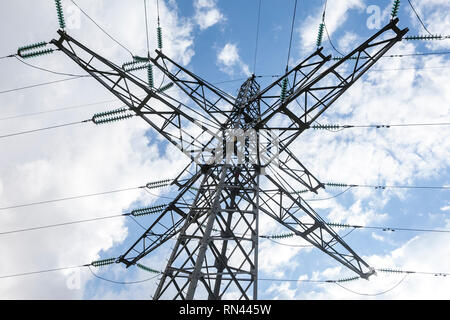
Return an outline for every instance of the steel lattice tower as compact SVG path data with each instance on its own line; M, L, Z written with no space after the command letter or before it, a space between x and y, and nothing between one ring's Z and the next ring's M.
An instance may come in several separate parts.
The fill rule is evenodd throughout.
M267 215L289 231L302 238L366 280L374 271L298 194L301 187L315 193L325 186L306 169L289 146L306 130L349 88L407 33L407 29L399 30L397 17L343 58L332 61L331 56L325 56L320 48L261 91L253 75L242 85L237 96L233 97L184 68L157 49L155 58L148 58L148 63L160 70L178 89L176 94L169 94L161 88L155 88L80 43L62 30L58 31L60 37L52 43L170 142L190 157L191 162L172 183L178 188L178 194L137 240L117 261L130 267L171 239L176 240L171 254L153 299L221 299L225 297L240 299L257 299L259 219L261 215Z

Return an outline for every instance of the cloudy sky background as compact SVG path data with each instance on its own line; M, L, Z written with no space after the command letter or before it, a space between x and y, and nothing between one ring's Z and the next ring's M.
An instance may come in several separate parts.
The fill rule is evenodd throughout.
M37 201L139 186L151 181L174 177L188 160L159 140L142 120L133 119L99 127L89 123L49 131L0 139L0 208ZM141 233L142 229L131 220L116 218L55 228L10 234L1 234L7 231L118 214L143 205L165 203L170 200L158 196L173 196L174 190L167 188L149 193L138 190L16 209L0 210L0 276L85 264L97 259L119 256ZM360 184L438 186L449 186L450 132L449 127L416 127L406 128L345 130L341 132L308 131L292 147L307 167L322 181ZM233 95L253 69L258 1L159 1L164 38L164 53ZM358 124L435 123L450 121L449 59L444 55L383 58L322 117L321 123ZM336 198L310 203L327 221L352 224L437 229L450 229L450 198L447 190L419 190L355 188ZM91 118L94 113L121 107L103 87L90 77L24 90L0 94L0 135ZM259 299L350 299L449 298L449 279L434 276L377 274L368 281L362 280L344 284L346 288L366 296L353 293L334 284L310 284L303 282L259 282ZM344 239L371 265L378 268L390 267L429 272L450 272L450 235L442 233L387 232L363 229L353 232ZM0 279L0 299L148 299L155 290L156 279L133 285L118 285L95 278L87 268ZM279 244L266 240L260 243L260 277L286 279L338 279L353 275L315 249L296 247L305 243L294 237ZM0 57L14 53L19 46L55 38L58 26L53 0L20 0L1 3ZM294 1L263 0L256 70L263 86L284 70ZM135 54L146 55L146 41L143 1L97 1L77 0L78 4L102 26ZM345 54L377 30L366 27L373 11L367 12L369 5L379 5L382 26L388 22L392 1L347 1L329 1L326 22L334 45ZM129 61L129 54L106 36L67 0L63 0L69 34L117 64ZM299 1L290 65L313 51L322 12L322 1ZM0 60L0 91L66 78L31 68L12 58ZM443 0L413 1L431 33L448 34L450 4ZM107 279L125 282L145 280L153 275L135 269L115 265L92 271ZM407 54L421 52L444 52L450 48L450 40L400 43L388 54ZM65 73L84 73L61 52L28 61L38 66ZM399 14L401 28L408 27L410 36L425 33L409 6L402 2ZM142 262L155 269L163 269L170 250L170 244ZM156 3L149 0L150 48L156 48ZM262 217L260 234L283 233L281 228ZM316 196L305 194L306 200L330 198L344 190L329 188ZM29 116L15 116L86 104L92 105ZM323 44L326 53L337 55L325 38ZM139 221L144 227L152 221L150 217ZM162 75L155 74L157 84Z

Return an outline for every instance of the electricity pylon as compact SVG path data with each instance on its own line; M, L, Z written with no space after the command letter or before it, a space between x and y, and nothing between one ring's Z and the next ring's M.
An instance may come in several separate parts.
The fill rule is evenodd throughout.
M191 162L172 183L180 190L175 198L126 252L116 261L131 266L170 240L175 240L175 244L153 299L171 298L176 299L257 299L258 271L258 245L260 216L264 214L273 219L289 231L305 240L366 280L374 271L299 195L299 186L315 193L325 186L307 170L289 146L396 43L409 31L399 29L395 18L345 57L333 63L331 57L323 54L321 47L262 91L254 75L244 82L235 98L170 59L160 50L156 50L156 57L148 57L148 63L160 70L179 90L169 95L166 85L157 89L91 50L61 30L58 31L60 38L51 42L94 78L171 143L190 157Z

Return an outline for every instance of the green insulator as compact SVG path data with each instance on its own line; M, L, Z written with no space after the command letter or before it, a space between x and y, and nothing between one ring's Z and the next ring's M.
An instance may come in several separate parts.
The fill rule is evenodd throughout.
M288 233L286 234L282 234L269 236L269 238L276 239L282 239L289 238L294 236L294 233Z
M154 87L154 81L153 72L153 68L151 64L150 63L147 67L147 71L148 83L149 87L152 88Z
M135 65L137 62L135 61L131 61L127 62L123 64L122 65L122 69L126 69L127 67Z
M154 206L138 209L131 211L131 215L136 216L140 216L153 214L161 212L167 207L167 204L162 204L164 205L160 205Z
M360 279L360 277L356 276L355 277L345 278L334 281L338 283L348 282L355 281Z
M312 127L313 129L322 130L320 129L329 130L327 129L335 130L340 128L340 125L313 125Z
M398 12L400 4L400 0L395 0L393 4L393 5L391 13L391 17L394 18L398 15Z
M351 226L347 224L335 223L327 223L328 226L339 228L351 228Z
M19 56L25 59L36 57L52 53L55 51L52 49L47 49L45 50L44 50L32 52L27 53L23 54L19 54Z
M437 40L442 39L442 36L440 35L428 35L422 36L424 35L419 35L417 36L408 36L403 39L408 40Z
M160 274L161 272L150 268L139 263L137 263L136 266L141 269L148 272L153 273Z
M171 88L174 84L175 83L171 82L167 84L158 89L157 92L163 92Z
M280 98L281 102L285 102L284 101L286 98L287 91L288 79L286 78L284 78L282 82L281 89Z
M170 179L165 179L167 180L156 181L147 183L146 186L147 189L154 189L164 187L170 185L170 183L173 181Z
M134 56L133 55L133 59L137 62L148 62L149 60L150 59L146 57Z
M112 110L104 112L94 114L93 118L98 118L113 115L117 114L124 113L129 109L125 108L120 108L118 109Z
M129 115L125 115L114 117L101 118L99 119L97 118L93 118L92 121L97 125L109 123L119 121L128 119L134 116L133 114L127 114Z
M139 65L139 62L135 62L134 64L126 65L124 68L125 71L128 72L139 70L145 69L147 68L147 64L146 63L141 65Z
M37 43L20 47L18 49L18 53L20 56L23 51L28 51L32 49L35 49L46 46L47 44L47 42L41 42Z
M162 30L160 26L158 26L157 29L157 38L158 48L161 50L163 46L162 37Z
M59 24L60 28L63 29L66 27L64 18L63 9L61 4L61 0L55 0L55 2L57 13Z
M323 35L324 27L325 26L324 23L321 23L319 26L318 37L317 35L316 46L319 47L320 47L323 39Z
M325 185L333 187L347 187L350 185L339 183L325 183Z
M306 190L302 190L291 192L291 194L300 194L309 192L309 190L305 189Z
M378 269L379 272L388 273L409 273L411 272L402 271L402 270L387 268L383 268L385 269Z
M117 258L108 258L110 259L106 259L95 261L94 260L91 264L92 266L97 267L108 265L115 263L116 259Z

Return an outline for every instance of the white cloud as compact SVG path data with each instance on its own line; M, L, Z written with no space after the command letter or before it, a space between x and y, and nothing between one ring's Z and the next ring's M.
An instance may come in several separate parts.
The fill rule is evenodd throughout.
M232 43L227 43L219 52L217 56L217 61L220 67L220 70L230 75L234 74L235 71L234 68L237 67L239 68L241 73L247 76L251 75L249 68L241 59L239 55L237 45Z
M413 1L414 6L425 26L432 34L439 35L448 35L447 29L448 31L450 28L450 22L447 15L442 13L449 12L450 8L450 2L443 0L431 0L427 1ZM426 44L429 49L446 49L450 48L450 41L448 40L434 41L430 41ZM410 17L413 22L415 29L419 30L419 34L428 35L427 31L422 27L413 10L409 10Z
M374 232L372 232L371 235L373 238L379 241L383 241L386 239L382 236L381 236L378 234Z
M228 67L231 67L240 61L240 57L239 56L237 47L235 44L227 43L218 54L218 61Z
M194 19L196 23L197 23L201 30L204 30L218 23L226 20L224 16L217 7L216 0L197 0L194 2L195 14Z
M185 155L159 150L154 140L150 141L145 135L150 127L136 118L131 120L98 127L91 123L0 140L0 202L1 207L11 205L137 186L163 178L171 178L186 162ZM100 258L110 258L110 251L127 239L132 242L138 235L128 233L125 218L115 218L74 225L0 236L0 249L7 258L1 261L0 274L3 275L84 264ZM156 199L140 191L130 191L121 193L3 211L0 218L2 232L19 229L119 214L133 203L151 204ZM108 91L91 79L70 81L23 91L18 94L1 94L2 116L14 115L112 99ZM78 274L73 270L1 280L0 295L3 299L80 299L85 297L85 285L93 278L88 270L82 269ZM53 4L31 6L19 2L2 4L2 12L10 12L2 23L14 25L16 33L2 31L2 52L9 52L22 45L56 38L57 22ZM141 55L146 52L146 38L143 32L144 20L141 2L97 2L77 1L83 8L122 43L136 54ZM178 15L177 10L166 7L164 1L160 1L165 53L184 64L189 63L193 53L193 24ZM1 134L87 119L95 113L123 106L118 103L106 103L89 107L2 121ZM80 29L68 29L67 33L119 65L129 60L129 54L109 39L89 21L82 16ZM53 75L27 67L15 60L2 61L2 74L9 73L17 76L0 78L0 86L4 89L59 79ZM81 74L81 69L60 52L30 62L53 70ZM149 24L156 23L156 13L149 9ZM19 23L12 18L18 11L25 19ZM79 275L80 289L74 289L72 283ZM54 17L43 21L35 20L36 15ZM156 47L155 35L151 34L151 49ZM155 72L156 81L161 81L162 74ZM173 171L162 170L171 167Z
M348 11L355 9L364 9L364 0L351 0L349 1L331 1L327 2L326 20L326 24L330 37L347 19ZM297 30L300 36L300 40L302 52L308 52L312 50L316 43L319 25L322 21L323 8L321 6L317 6L315 12L307 17ZM326 34L324 34L324 42L326 38Z
M343 50L345 52L349 52L355 48L359 43L360 39L356 33L352 32L345 32L345 34L338 40L338 44L339 48Z

